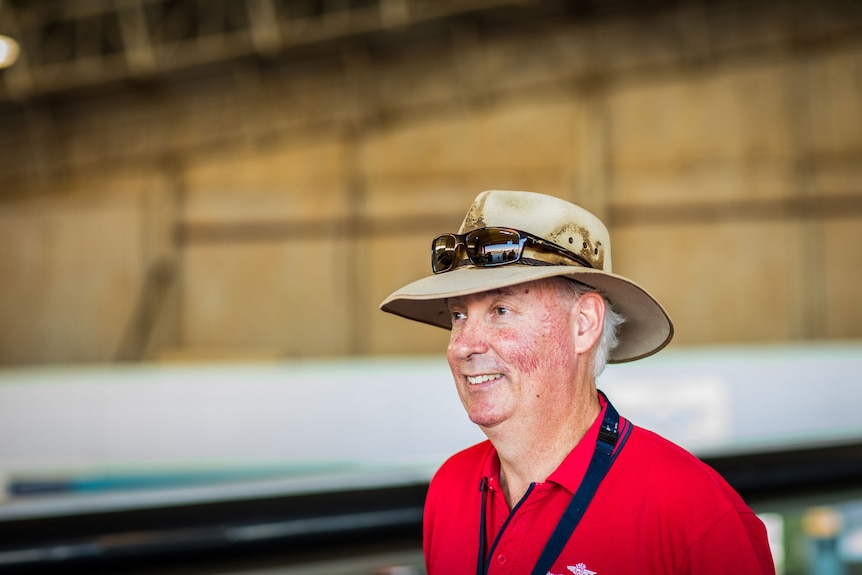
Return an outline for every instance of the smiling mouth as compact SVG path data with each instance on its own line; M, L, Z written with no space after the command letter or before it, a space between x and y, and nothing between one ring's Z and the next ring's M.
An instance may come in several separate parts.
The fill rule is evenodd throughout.
M502 374L485 374L487 375L466 376L467 381L472 385L476 385L491 381L502 377Z

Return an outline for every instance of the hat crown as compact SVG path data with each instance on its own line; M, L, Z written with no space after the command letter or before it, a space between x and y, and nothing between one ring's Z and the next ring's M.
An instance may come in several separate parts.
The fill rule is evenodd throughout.
M463 233L486 227L503 227L512 228L532 234L574 253L588 261L594 269L612 273L610 236L606 227L596 216L579 206L555 197L533 192L517 191L491 190L479 194L468 211L458 232Z

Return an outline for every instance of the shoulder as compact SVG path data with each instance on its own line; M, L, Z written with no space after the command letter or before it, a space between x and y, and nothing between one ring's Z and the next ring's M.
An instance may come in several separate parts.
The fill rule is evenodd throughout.
M723 488L726 483L713 469L693 454L675 443L649 430L634 426L625 448L619 457L629 465L639 466L645 478L654 478L664 482L671 481L716 484Z
M487 440L457 453L448 458L437 471L431 481L426 500L423 519L423 546L428 573L466 573L474 569L478 550L478 538L482 502L481 482L484 471L496 452Z
M664 472L671 470L687 475L691 474L711 477L715 475L715 471L692 453L671 441L656 433L634 425L632 432L622 454L633 463L648 466L647 472L658 467L658 471Z
M438 515L448 517L454 513L459 513L461 509L477 506L481 496L480 487L483 475L490 458L495 452L489 441L485 441L457 453L446 460L433 476L427 492L425 508L425 524L426 530L437 523Z
M636 478L639 491L648 490L656 503L661 501L673 507L690 506L694 509L706 506L712 514L731 511L744 512L750 511L744 501L719 473L688 451L654 432L635 426L617 461L623 480Z
M645 525L654 525L654 533L662 533L663 540L671 542L691 568L688 572L697 571L708 565L717 565L727 549L736 549L736 559L742 564L753 566L747 573L771 573L769 549L764 526L740 496L719 473L685 449L650 431L635 426L622 451L607 477L612 486L609 505L614 506L620 511L635 514L638 531Z
M490 457L495 453L490 441L486 440L456 453L447 459L436 472L432 481L432 485L447 483L451 481L463 482L467 478L475 476L479 480Z

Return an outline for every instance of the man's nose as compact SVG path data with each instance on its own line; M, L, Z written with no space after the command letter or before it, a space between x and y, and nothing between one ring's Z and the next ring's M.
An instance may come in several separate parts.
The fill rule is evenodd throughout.
M454 355L460 359L467 359L474 354L483 353L488 350L488 334L487 330L482 322L474 316L469 315L461 320L453 327L450 338L450 350Z

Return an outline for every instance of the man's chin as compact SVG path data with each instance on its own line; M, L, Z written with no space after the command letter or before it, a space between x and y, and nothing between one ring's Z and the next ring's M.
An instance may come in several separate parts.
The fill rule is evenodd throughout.
M485 432L492 430L500 426L505 420L504 418L484 414L480 415L469 415L470 419L473 423L481 428Z

